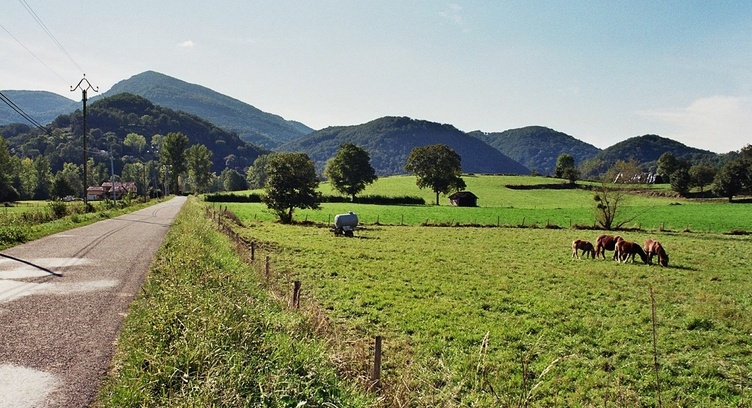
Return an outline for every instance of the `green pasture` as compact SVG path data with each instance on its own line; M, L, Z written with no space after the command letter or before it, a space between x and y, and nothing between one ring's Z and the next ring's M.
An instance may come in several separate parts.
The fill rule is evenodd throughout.
M271 257L272 279L285 288L294 280L302 281L304 298L321 306L336 325L357 337L384 336L384 369L386 406L656 406L660 397L664 406L694 406L717 407L750 406L752 346L752 277L748 271L752 260L752 237L706 233L622 232L627 239L641 243L650 236L663 242L672 260L669 268L639 264L620 264L610 260L572 259L570 243L575 238L594 240L599 232L573 229L469 228L366 225L353 239L333 236L326 227L287 225L256 220L248 213L240 213L246 226L238 231ZM655 307L656 354L654 354L651 288ZM654 356L659 367L656 381Z
M593 191L581 189L562 190L544 189L521 190L507 188L506 185L520 185L561 183L561 180L542 177L520 176L464 176L469 189L479 197L477 208L459 208L450 206L446 197L442 196L440 204L390 206L341 203L323 203L320 210L295 210L295 220L330 224L336 214L354 211L362 223L388 225L434 225L461 224L466 225L543 227L550 225L566 228L573 226L594 226ZM650 194L652 189L657 193L667 193L666 185L651 186L641 194L630 194L625 200L622 214L618 219L632 219L626 226L647 230L696 231L728 232L735 230L752 231L752 219L749 204L729 203L724 200L691 200ZM431 191L418 189L413 176L394 176L380 179L365 190L361 195L408 196L422 196L428 203L433 203L435 196ZM229 209L246 219L271 220L277 218L262 204L226 204ZM324 194L334 194L328 184L324 183L319 188Z

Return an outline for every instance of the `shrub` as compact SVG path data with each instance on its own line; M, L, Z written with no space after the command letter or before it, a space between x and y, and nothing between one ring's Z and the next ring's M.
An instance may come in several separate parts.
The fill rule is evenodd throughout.
M54 200L50 202L49 201L48 205L53 219L59 219L65 217L68 213L68 207L66 203L62 201L58 200Z
M25 230L17 226L6 226L1 228L0 229L0 244L13 244L25 242L27 239L27 235Z

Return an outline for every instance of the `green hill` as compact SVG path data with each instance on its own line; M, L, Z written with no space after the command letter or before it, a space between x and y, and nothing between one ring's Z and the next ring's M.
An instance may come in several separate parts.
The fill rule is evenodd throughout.
M212 171L219 173L227 166L240 170L249 165L260 155L268 151L243 141L235 134L222 129L197 116L156 105L142 97L130 94L121 94L97 100L87 108L88 148L94 161L109 163L109 152L112 147L117 174L125 162L157 159L157 153L148 146L154 135L165 135L171 132L181 132L188 137L190 145L203 144L212 151ZM8 140L8 144L18 157L28 157L47 156L54 172L60 170L65 162L80 163L82 156L82 112L78 110L70 114L61 115L51 122L49 135L33 127L18 124L0 127L0 133ZM138 133L146 138L147 146L142 152L124 145L123 140L128 133Z
M111 89L92 100L121 93L129 93L141 96L161 106L190 113L203 118L228 131L237 133L244 141L269 148L298 138L312 132L312 129L298 122L286 120L279 116L264 112L250 105L202 86L190 83L153 71L147 71L115 84Z
M305 152L314 160L319 170L323 168L326 161L335 155L341 144L352 142L369 152L372 164L378 175L405 174L403 167L411 150L415 147L433 144L444 144L452 148L461 156L463 172L469 173L518 174L530 174L528 169L477 138L472 137L450 125L431 122L403 117L384 117L364 124L353 126L330 127L313 133L301 139L280 146L277 150Z
M468 134L484 141L501 152L532 170L544 175L552 174L555 167L558 156L563 153L567 153L574 157L576 164L588 159L599 153L600 149L577 139L567 134L544 127L538 126L530 126L525 128L512 129L497 133L490 133L478 131L471 132Z
M51 92L43 91L13 90L5 90L1 92L22 110L42 125L46 125L60 114L69 113L81 107L81 103ZM21 115L12 109L6 103L0 103L0 125L5 125L13 123L29 123Z
M678 159L688 161L692 163L705 160L714 161L718 159L719 155L710 151L689 147L677 141L651 134L627 139L603 150L593 157L580 165L583 177L596 177L602 175L619 160L629 161L633 159L637 161L645 171L655 170L657 160L663 153L671 153Z

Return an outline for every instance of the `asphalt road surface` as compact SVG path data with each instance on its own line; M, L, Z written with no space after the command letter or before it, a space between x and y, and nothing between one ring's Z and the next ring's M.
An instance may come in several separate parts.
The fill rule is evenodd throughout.
M133 213L50 236L0 252L0 407L86 407L92 403L110 364L116 339L131 302L140 289L155 254L186 198L179 197Z

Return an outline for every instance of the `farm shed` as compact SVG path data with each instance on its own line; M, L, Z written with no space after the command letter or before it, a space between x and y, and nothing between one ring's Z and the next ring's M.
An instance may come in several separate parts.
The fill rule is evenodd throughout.
M449 196L450 203L454 206L467 207L476 207L478 198L476 195L471 192L467 191L460 191L462 192L457 192Z

